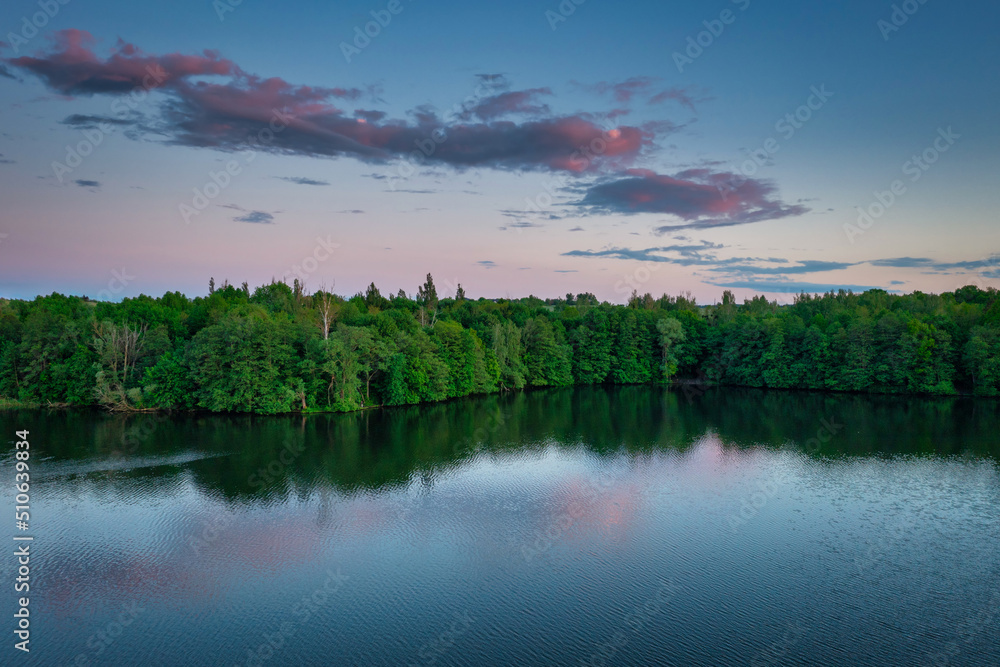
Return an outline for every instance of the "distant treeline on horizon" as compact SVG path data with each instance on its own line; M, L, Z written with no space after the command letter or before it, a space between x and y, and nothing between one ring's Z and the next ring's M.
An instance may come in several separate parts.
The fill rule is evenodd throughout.
M371 406L406 405L528 387L609 384L667 383L679 379L711 384L788 389L945 395L968 394L995 396L1000 392L1000 301L997 290L968 286L950 293L897 295L881 290L796 296L794 303L782 307L760 295L739 305L728 289L719 304L699 307L689 295L655 297L634 293L626 305L601 304L593 294L567 294L565 299L467 299L460 284L454 298L439 298L431 274L412 299L402 291L387 298L372 283L365 292L346 299L323 290L307 295L299 283L273 282L254 289L210 282L209 296L190 299L175 291L158 298L141 296L112 303L54 294L31 300L0 300L0 404L103 406L112 410L183 409L271 414L298 411L352 411Z

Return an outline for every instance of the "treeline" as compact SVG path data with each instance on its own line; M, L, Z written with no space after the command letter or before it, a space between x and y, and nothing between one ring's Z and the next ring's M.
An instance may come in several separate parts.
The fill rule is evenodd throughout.
M219 412L353 411L368 406L416 404L469 395L542 386L663 383L679 379L709 384L887 393L997 395L1000 390L1000 303L997 290L966 287L953 293L894 295L880 290L799 296L793 305L780 306L759 296L738 306L729 290L717 306L698 306L690 296L633 296L626 306L601 303L591 294L566 295L564 299L471 300L460 286L454 298L439 298L431 275L412 298L403 292L385 298L374 284L348 300L324 290L308 295L300 285L275 282L254 289L210 283L209 296L190 299L175 291L158 298L141 296L113 304L55 294L30 301L0 300L0 398L40 404L102 405L111 409L202 409Z

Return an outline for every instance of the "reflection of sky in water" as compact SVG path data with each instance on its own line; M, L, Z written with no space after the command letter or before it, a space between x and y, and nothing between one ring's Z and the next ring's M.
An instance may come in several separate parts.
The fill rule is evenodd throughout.
M662 579L676 583L685 593L657 622L664 636L682 636L685 625L697 622L703 634L672 648L677 656L706 642L740 655L759 637L777 641L793 617L812 630L799 640L804 645L841 632L854 632L890 611L897 621L936 627L988 593L982 573L996 564L1000 491L993 462L927 458L812 459L793 449L728 448L710 431L686 451L599 455L581 447L552 444L526 452L484 453L415 475L407 485L346 494L327 485L295 486L249 502L224 500L199 488L188 466L171 460L153 476L98 472L99 462L85 462L86 475L51 477L37 485L39 627L47 634L50 651L71 657L128 601L138 601L146 609L108 655L122 657L154 648L172 660L196 650L206 664L237 655L321 585L329 569L349 576L347 583L300 631L285 658L332 654L342 660L388 664L420 648L435 627L450 628L450 615L468 611L483 622L472 625L463 641L486 656L500 643L529 660L532 633L549 632L562 638L549 648L570 657L613 632L623 610L649 597ZM762 502L734 528L733 520L745 503ZM877 642L871 634L854 641L875 651ZM634 648L658 646L662 639L645 639Z

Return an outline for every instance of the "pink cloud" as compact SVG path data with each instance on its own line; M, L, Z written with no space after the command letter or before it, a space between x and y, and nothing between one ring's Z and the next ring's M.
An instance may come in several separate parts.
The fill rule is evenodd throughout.
M773 197L776 190L770 183L725 172L714 172L707 169L691 169L670 177L645 169L629 169L624 176L599 182L590 188L580 204L600 213L645 213L668 214L684 220L683 224L662 226L658 232L687 228L728 226L801 215L810 209L800 205L788 205Z
M128 92L138 87L152 87L149 82L154 81L157 86L169 85L184 78L199 75L230 75L238 70L232 61L221 58L217 52L206 50L200 55L169 54L162 56L146 56L134 45L119 41L108 58L102 61L91 49L96 41L89 32L73 29L56 32L52 37L53 49L49 54L37 57L25 56L5 60L9 65L31 72L43 80L50 89L65 95L88 95L102 93Z
M264 79L248 73L214 51L205 51L200 55L148 56L131 44L120 41L105 60L93 52L94 38L86 31L68 30L56 34L49 53L6 60L10 65L38 76L49 88L65 95L118 94L128 93L155 72L158 89L167 96L155 130L177 144L235 150L246 148L248 137L269 136L268 141L254 145L258 150L316 156L346 156L366 160L388 160L411 157L427 162L462 167L584 171L631 160L652 140L647 130L624 126L608 132L583 115L555 116L537 98L552 92L546 88L504 92L485 99L457 121L443 121L431 110L422 107L411 112L412 121L387 120L382 112L363 110L348 113L333 105L332 100L352 101L362 96L358 89L296 85L276 77ZM498 119L505 114L535 114L532 120L518 122ZM221 81L201 81L202 76L221 76ZM581 159L581 150L589 147L588 160ZM481 122L469 123L473 115Z

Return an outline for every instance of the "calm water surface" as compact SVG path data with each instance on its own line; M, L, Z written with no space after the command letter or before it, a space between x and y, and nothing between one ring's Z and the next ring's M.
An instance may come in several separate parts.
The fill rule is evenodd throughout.
M0 412L4 441L12 441L14 429L30 428L32 448L32 651L27 661L13 648L8 619L2 664L84 665L1000 665L1000 412L995 401L882 398L727 390L700 392L646 388L597 388L524 393L415 408L313 417L114 416L85 412ZM4 447L3 488L12 488L12 443ZM9 555L0 562L3 580L13 582L16 561ZM4 583L3 610L14 611L14 595Z

